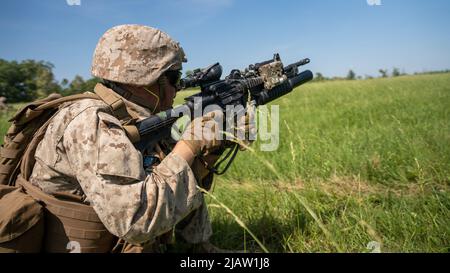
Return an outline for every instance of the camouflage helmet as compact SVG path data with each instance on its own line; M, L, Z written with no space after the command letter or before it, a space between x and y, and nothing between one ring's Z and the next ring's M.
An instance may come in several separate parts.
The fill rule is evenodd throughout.
M141 86L147 86L155 83L162 74L169 70L177 70L182 68L182 63L187 61L182 47L167 34L157 29L151 27L139 25L119 25L108 30L100 39L94 53L91 72L93 76L116 82Z

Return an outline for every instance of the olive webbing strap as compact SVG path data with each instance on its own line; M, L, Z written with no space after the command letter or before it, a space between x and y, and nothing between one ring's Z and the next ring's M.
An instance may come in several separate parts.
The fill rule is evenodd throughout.
M123 121L122 125L127 135L132 143L138 142L140 140L140 136L139 132L137 128L133 123L139 118L134 111L128 111L125 103L121 97L113 91L100 83L95 86L94 91L105 103L109 105L115 117L121 121Z

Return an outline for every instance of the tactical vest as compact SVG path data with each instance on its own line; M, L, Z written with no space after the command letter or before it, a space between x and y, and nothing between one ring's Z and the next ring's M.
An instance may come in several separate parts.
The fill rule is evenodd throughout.
M105 227L98 217L92 207L83 203L80 196L63 193L47 194L27 181L31 175L35 162L34 154L38 145L43 138L50 122L64 103L84 99L94 99L103 100L109 107L113 115L121 121L126 132L131 141L135 142L139 140L137 128L133 125L137 118L135 114L128 111L122 98L101 84L94 88L95 94L87 93L64 97L55 94L27 105L15 114L11 120L12 124L7 133L0 151L0 252L107 252L112 251L118 240ZM128 246L119 240L123 249L117 250L135 252L143 249Z

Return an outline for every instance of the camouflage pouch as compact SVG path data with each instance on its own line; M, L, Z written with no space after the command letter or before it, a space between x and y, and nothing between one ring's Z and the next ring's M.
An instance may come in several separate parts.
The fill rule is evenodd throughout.
M4 185L0 185L0 253L35 253L41 251L44 234L44 210L42 206L30 196L24 193L21 187L16 187Z

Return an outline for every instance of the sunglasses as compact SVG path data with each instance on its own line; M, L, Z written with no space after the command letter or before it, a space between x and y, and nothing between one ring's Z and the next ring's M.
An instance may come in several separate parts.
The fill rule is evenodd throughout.
M177 89L177 91L181 90L180 81L182 76L182 72L179 70L170 70L165 72L165 75L168 80L169 83Z

